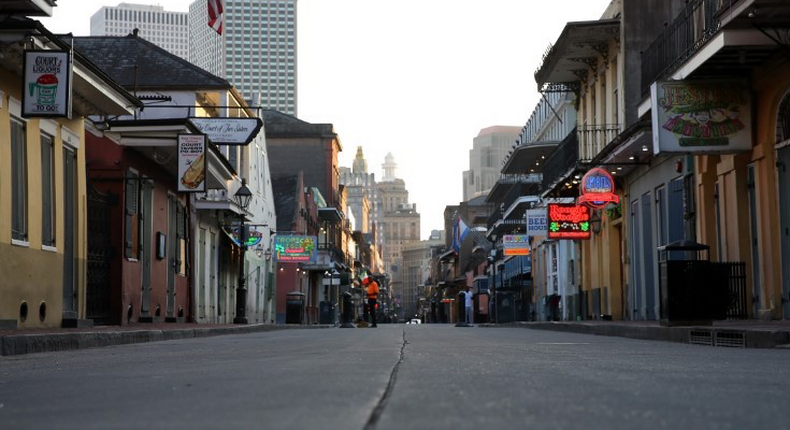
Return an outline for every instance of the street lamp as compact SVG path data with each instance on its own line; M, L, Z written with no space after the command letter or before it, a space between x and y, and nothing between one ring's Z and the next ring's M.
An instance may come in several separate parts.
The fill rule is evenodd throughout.
M240 226L239 239L241 251L239 261L239 277L237 286L236 303L236 315L234 319L234 324L247 324L246 311L247 292L245 284L246 280L244 264L247 248L247 235L245 221L245 213L251 201L252 193L246 185L246 180L243 178L241 186L234 195L234 200L237 205L242 211L240 218Z

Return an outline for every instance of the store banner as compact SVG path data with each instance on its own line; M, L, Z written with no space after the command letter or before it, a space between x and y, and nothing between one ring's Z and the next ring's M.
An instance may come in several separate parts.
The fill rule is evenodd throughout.
M745 82L729 80L708 80L706 81L678 81L656 82L651 85L651 100L654 155L663 152L692 154L699 153L729 153L752 150L751 101L748 87Z
M503 250L505 256L522 256L530 254L529 237L528 235L503 235Z
M71 89L70 74L71 70L70 55L69 51L47 50L25 50L24 55L24 63L23 100L22 117L70 117L70 105Z
M206 168L206 136L201 134L178 134L178 178L179 176L178 189L179 192L206 192L205 178Z
M546 213L546 209L531 209L526 211L526 215L527 235L532 236L539 236L546 237L548 233L548 227Z

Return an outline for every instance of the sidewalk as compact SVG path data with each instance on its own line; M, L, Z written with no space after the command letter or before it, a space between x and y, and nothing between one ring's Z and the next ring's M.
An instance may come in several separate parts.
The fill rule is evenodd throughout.
M87 328L68 328L13 330L0 330L0 356L8 356L44 352L60 351L128 344L203 337L292 329L328 328L333 326L315 325L311 326L248 324L250 325L215 324L209 325L189 323L134 323L124 326L98 326Z
M656 321L595 321L569 322L519 322L500 324L482 324L481 327L517 327L619 337L647 340L651 340L686 343L711 346L757 348L790 348L790 321L731 320L727 321L715 321L712 326L663 327Z

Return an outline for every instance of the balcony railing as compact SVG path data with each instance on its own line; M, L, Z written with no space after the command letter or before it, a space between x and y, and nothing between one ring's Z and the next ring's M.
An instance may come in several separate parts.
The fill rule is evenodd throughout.
M541 191L544 191L550 188L558 181L572 168L576 167L579 157L579 150L577 129L571 131L548 158L544 164Z
M589 162L616 137L621 133L621 126L616 124L605 124L603 125L586 125L578 128L579 160L583 162Z
M664 30L642 55L642 68L641 81L644 98L648 96L651 84L667 75L683 62L696 52L721 29L721 12L730 9L735 0L690 0L679 15Z
M498 181L501 184L506 184L510 185L515 184L532 184L541 182L541 174L500 174L500 177Z

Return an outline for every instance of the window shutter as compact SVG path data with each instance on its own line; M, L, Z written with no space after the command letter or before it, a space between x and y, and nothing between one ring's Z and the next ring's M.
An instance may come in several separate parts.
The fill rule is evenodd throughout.
M136 216L138 212L138 195L139 177L137 173L130 170L127 173L125 188L125 227L124 236L125 254L127 258L136 258L134 243L135 245L134 235Z

